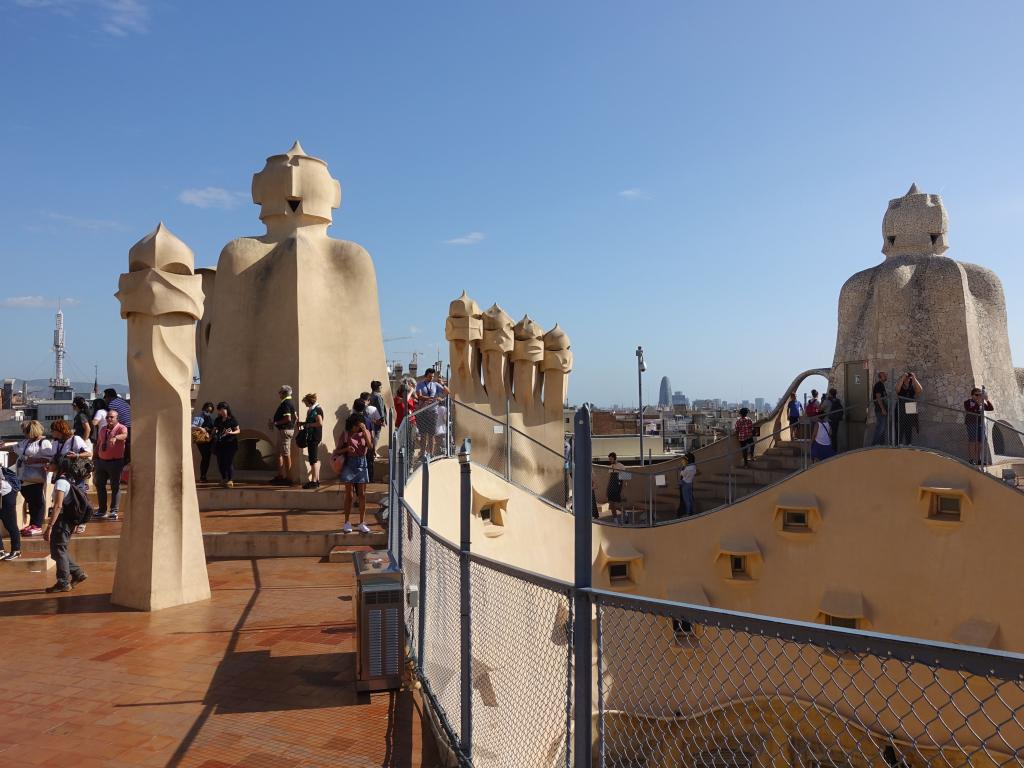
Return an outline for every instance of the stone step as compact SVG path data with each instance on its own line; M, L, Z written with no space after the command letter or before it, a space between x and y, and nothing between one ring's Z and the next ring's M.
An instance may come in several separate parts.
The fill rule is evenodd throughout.
M41 573L55 568L55 561L47 554L41 555L37 552L26 550L23 542L22 556L16 560L10 561L7 560L0 562L0 569L8 569L10 568L35 573Z

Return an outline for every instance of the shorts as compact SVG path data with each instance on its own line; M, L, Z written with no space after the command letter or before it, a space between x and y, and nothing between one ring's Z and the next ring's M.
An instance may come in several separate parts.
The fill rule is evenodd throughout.
M967 423L966 425L968 441L973 442L985 442L985 427L984 422L980 421L976 423Z
M320 441L307 443L306 447L307 457L310 464L314 464L319 462L318 451L321 443Z
M277 438L276 447L278 456L289 456L291 451L291 444L295 436L295 429L278 429L277 431Z
M348 456L346 459L339 476L339 482L347 484L365 484L369 481L367 460L365 456Z

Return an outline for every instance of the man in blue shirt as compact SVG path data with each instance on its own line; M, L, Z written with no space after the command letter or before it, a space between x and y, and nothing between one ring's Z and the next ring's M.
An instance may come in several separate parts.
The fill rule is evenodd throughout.
M422 411L448 394L448 388L443 384L434 380L435 372L434 368L428 368L425 373L424 378L416 387L415 396L417 415L416 425L420 435L422 452L429 454L434 452L439 417L438 408L432 408L426 411Z

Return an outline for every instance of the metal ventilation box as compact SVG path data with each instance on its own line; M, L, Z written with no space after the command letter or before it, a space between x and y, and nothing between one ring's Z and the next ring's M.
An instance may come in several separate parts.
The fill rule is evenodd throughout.
M357 650L357 674L356 689L365 691L400 688L405 658L403 574L388 551L354 552L354 561L357 589L356 614L358 643Z

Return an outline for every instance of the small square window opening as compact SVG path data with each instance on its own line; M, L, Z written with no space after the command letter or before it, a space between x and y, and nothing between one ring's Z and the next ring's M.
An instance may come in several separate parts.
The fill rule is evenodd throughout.
M825 619L825 623L829 626L851 629L858 629L858 620L855 618L850 618L826 615Z
M730 564L731 574L733 578L747 578L749 575L747 571L746 557L741 555L732 555L730 558Z
M630 582L630 568L629 563L624 562L622 563L613 563L609 565L609 580L613 584Z
M933 496L931 511L931 516L938 519L949 520L960 520L961 512L961 497L955 496L937 494Z
M809 527L807 511L803 510L785 510L783 513L783 529L788 530L806 531Z
M491 521L492 512L490 507L483 507L480 511L480 516L482 521L486 523Z

